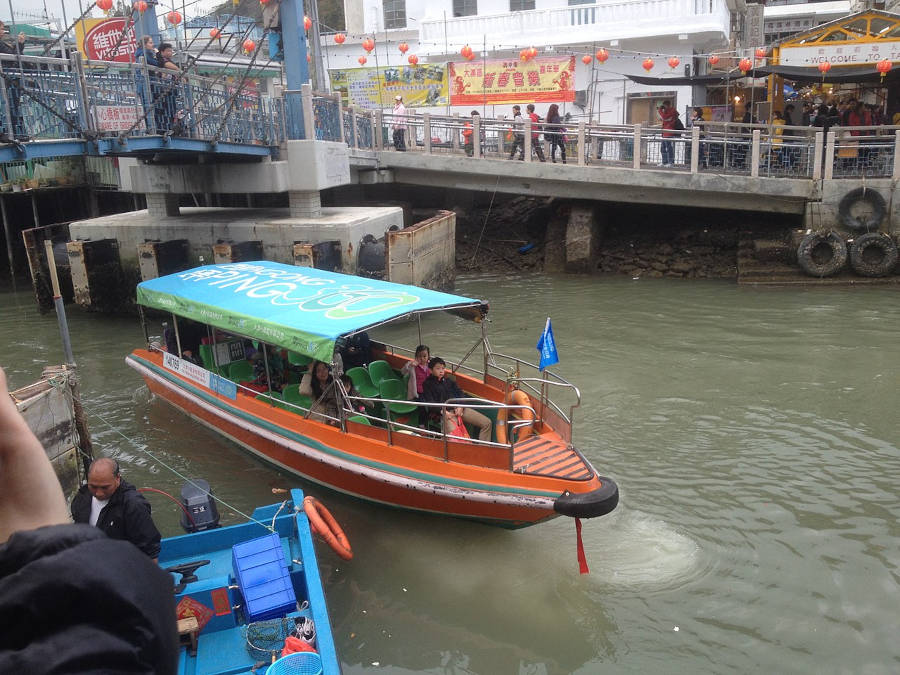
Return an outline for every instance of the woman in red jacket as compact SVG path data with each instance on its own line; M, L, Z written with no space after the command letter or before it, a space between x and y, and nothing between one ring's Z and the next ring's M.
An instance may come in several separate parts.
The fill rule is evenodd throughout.
M664 131L676 129L676 121L679 115L677 111L671 104L669 100L665 100L662 105L658 108L658 113L662 122L663 134L663 138L670 138L675 136L675 134ZM669 166L674 165L674 142L671 140L665 140L661 142L662 162L663 166Z

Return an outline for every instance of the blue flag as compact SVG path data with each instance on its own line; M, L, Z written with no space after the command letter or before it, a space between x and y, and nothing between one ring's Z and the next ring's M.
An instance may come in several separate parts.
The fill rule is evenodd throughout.
M540 353L539 369L543 371L545 367L559 363L559 359L553 334L550 318L548 317L543 331L536 346Z

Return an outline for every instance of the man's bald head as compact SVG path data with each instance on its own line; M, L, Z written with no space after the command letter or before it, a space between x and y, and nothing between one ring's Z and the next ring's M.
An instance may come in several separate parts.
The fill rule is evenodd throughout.
M99 500L108 500L118 488L120 484L119 470L118 463L114 460L105 457L94 460L91 464L88 476L88 488L92 495Z

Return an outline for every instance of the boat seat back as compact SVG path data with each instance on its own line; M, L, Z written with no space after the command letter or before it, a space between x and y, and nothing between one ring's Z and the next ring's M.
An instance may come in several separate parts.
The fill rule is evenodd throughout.
M212 345L202 344L199 347L199 354L205 368L211 371L215 371L215 364Z
M379 389L372 381L369 371L362 367L354 367L346 371L346 375L351 379L353 386L360 395L367 398L379 397Z
M307 410L311 407L313 401L310 396L299 393L298 387L294 386L289 386L284 389L283 394L284 401ZM299 413L304 412L290 406L286 408Z
M371 422L368 418L361 415L355 415L347 418L348 421L357 423L359 424L371 426Z
M236 382L254 379L253 367L250 362L243 359L232 363L228 367L229 379Z
M386 380L395 380L400 382L398 377L388 362L381 360L371 361L368 367L368 373L373 384L380 388L382 382Z

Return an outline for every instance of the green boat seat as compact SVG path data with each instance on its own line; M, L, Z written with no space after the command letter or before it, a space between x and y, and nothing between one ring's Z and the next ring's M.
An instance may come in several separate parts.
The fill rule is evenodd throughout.
M238 382L250 380L254 380L254 373L252 364L248 361L244 360L239 360L228 365L228 377L233 381Z
M365 368L359 367L354 367L346 371L346 375L351 379L353 386L360 396L368 398L375 398L380 395L379 388L373 382L370 377L370 373Z
M381 382L380 387L380 392L382 399L386 399L405 400L407 392L406 388L401 380L397 379L386 379ZM412 415L418 411L418 405L414 403L398 403L384 403L383 405L387 412L385 418L395 419L400 416L408 415Z
M288 409L298 413L302 413L309 409L313 402L311 397L299 393L298 387L294 386L289 386L284 389L283 394L283 400L290 405L286 407ZM293 406L298 406L304 410L299 410Z
M386 380L391 380L400 381L397 375L391 367L389 363L383 360L377 360L371 362L368 367L368 373L373 384L380 388L382 382ZM404 399L406 395L399 397Z
M347 418L348 421L354 422L359 424L371 426L370 420L366 417L359 415L355 415Z
M199 355L205 368L210 371L217 372L216 366L214 358L213 349L211 345L201 344L199 347Z

